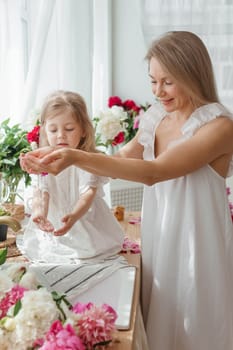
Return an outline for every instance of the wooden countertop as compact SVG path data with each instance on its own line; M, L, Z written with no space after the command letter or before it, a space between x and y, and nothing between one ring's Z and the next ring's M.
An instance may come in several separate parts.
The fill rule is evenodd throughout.
M135 324L137 316L137 306L139 305L140 289L141 267L140 268L141 260L141 254L135 254L127 253L123 254L127 259L129 263L137 267L136 275L136 279L135 284L133 301L131 317L130 326L130 330L121 330L117 332L117 341L111 346L111 350L134 350L135 328ZM141 217L139 212L126 212L124 220L120 222L125 232L126 236L131 240L135 241L140 245L140 223L131 224L128 220Z
M116 339L109 349L114 350L134 350L135 328L135 324L137 316L137 306L139 305L140 287L141 269L140 271L141 258L141 254L134 254L127 252L129 253L122 253L123 257L124 255L130 264L136 266L136 276L134 292L130 325L130 330L121 330L117 331ZM119 221L123 228L125 232L125 236L132 240L136 242L140 245L140 222L137 222L138 220L133 224L128 221L140 218L140 212L126 212L125 214L124 221ZM21 260L20 252L17 249L14 244L14 240L13 237L16 236L10 232L8 236L9 236L8 241L10 243L8 247L8 260ZM2 246L4 246L4 242L2 242Z

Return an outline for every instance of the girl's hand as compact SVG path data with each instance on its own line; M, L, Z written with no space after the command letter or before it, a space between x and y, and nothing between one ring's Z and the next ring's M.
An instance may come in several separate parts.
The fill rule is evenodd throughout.
M71 228L77 220L75 218L73 214L69 214L62 218L62 221L64 224L60 229L56 230L54 230L54 235L56 236L60 236L66 234Z
M54 231L54 227L50 221L46 218L42 217L44 216L39 215L34 217L33 218L33 222L37 225L40 230L47 232L52 232Z

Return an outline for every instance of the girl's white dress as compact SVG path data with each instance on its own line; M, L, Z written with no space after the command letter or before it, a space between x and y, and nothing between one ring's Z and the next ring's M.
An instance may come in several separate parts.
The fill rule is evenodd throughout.
M50 196L48 218L57 230L64 224L60 221L65 215L71 212L78 200L81 194L85 192L89 187L98 187L97 193L91 206L87 213L78 220L73 226L68 233L62 236L56 237L51 234L42 232L30 219L23 236L23 253L32 260L50 263L65 263L74 262L78 259L84 259L96 257L109 257L115 255L121 250L124 234L121 226L116 219L107 205L104 199L104 195L103 186L106 182L106 178L96 176L82 170L72 165L56 176L51 175L41 176L40 186L43 191L48 191Z
M207 164L191 174L145 187L144 192L142 222L142 298L143 312L150 350L233 350L233 227L230 213L225 180ZM182 142L191 137L196 130L220 115L226 116L233 119L232 115L221 105L216 102L199 108L194 112L183 126L181 131L183 136L177 141L168 146L173 148L178 142ZM144 115L140 123L141 135L139 141L144 147L144 160L154 160L154 140L157 127L166 114L161 105L155 104ZM232 164L229 170L229 176L233 174Z

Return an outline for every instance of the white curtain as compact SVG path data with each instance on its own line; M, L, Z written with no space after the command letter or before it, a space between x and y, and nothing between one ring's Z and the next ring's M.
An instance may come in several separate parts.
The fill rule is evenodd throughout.
M142 28L147 45L158 36L167 31L176 30L186 30L194 32L202 38L208 49L213 63L218 90L221 101L233 111L233 0L204 0L206 1L196 0L141 0Z
M40 74L41 66L45 50L47 38L54 9L55 4L55 0L48 0L50 1L43 0L40 4L37 15L37 22L34 35L32 41L32 46L30 54L28 69L25 82L23 86L22 97L22 103L20 107L19 114L19 119L22 125L25 125L28 121L29 124L34 122L34 120L28 120L29 111L35 106L40 80ZM33 116L32 114L32 119L34 119Z
M1 91L7 90L8 100L2 98L1 92L0 113L1 119L11 116L11 121L20 122L24 128L31 128L37 116L36 112L40 106L47 94L57 89L63 89L77 91L83 96L91 114L92 56L92 0L39 0L35 1L29 0L0 0L0 21L1 37L4 36L0 43L1 70L0 83ZM21 57L16 56L10 61L8 57L11 52L9 46L9 37L13 28L15 34L11 36L13 49L18 48ZM14 73L14 79L9 79L16 69L22 75L20 79ZM26 12L26 21L27 27L23 26L23 12ZM26 9L22 10L23 4L27 4ZM2 80L2 71L6 72ZM5 65L2 70L3 62ZM25 69L25 60L27 64Z
M26 125L35 108L39 108L45 96L55 89L62 89L76 91L80 93L86 101L90 113L91 111L91 94L92 72L92 4L90 0L41 0L39 15L36 12L36 19L38 17L31 40L31 54L29 62L29 70L25 85L24 102L23 108L21 112L21 119ZM38 59L38 48L42 55Z
M18 114L21 101L21 91L25 76L24 45L23 46L21 11L21 0L16 0L10 1L4 0L0 0L0 120L10 117L12 119Z

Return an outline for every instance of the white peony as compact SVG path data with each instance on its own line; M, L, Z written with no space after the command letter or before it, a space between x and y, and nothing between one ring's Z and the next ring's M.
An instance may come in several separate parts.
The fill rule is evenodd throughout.
M126 126L127 126L125 121L127 118L127 112L125 112L123 108L118 106L114 106L112 107L100 112L99 113L98 117L99 119L97 127L97 133L99 133L104 143L112 140L122 131L126 131Z
M19 312L15 317L15 330L12 336L17 349L26 349L30 347L35 339L43 337L50 327L50 326L59 316L59 312L50 292L49 292L44 288L40 288L39 290L31 291L26 291L23 298L21 299L22 307Z
M22 277L19 283L21 286L27 289L37 289L39 283L37 279L37 277L35 273L29 270L29 272L27 269L27 271Z

